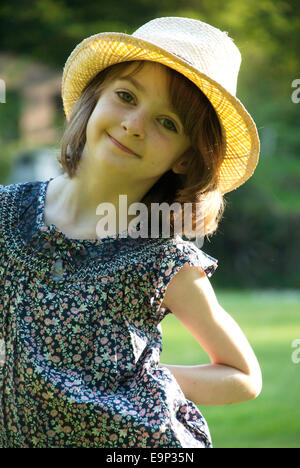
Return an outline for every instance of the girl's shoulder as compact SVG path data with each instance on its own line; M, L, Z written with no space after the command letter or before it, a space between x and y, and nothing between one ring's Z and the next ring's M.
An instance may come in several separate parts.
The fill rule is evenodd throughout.
M5 204L6 201L10 201L12 198L19 199L22 197L24 189L26 189L31 192L33 188L37 188L37 184L40 182L35 181L32 182L25 182L8 184L6 185L0 184L0 203L1 205Z
M5 193L7 192L7 188L8 186L0 184L0 207L3 202Z
M41 181L30 181L28 182L15 183L4 185L0 185L0 207L4 207L4 206L8 205L12 208L17 207L22 200L26 203L27 200L31 200L36 197L40 189Z
M8 185L0 185L0 214L1 220L5 214L6 211L10 211L11 208L13 208L12 205L14 198L18 191L18 186L21 184L12 184Z
M178 271L183 265L187 263L191 266L201 267L209 278L212 275L218 267L218 259L211 256L197 246L196 242L184 240L183 238L178 235L173 238L169 239L165 242L162 243L161 254L157 257L162 268L167 268L168 273L174 269Z
M154 254L150 253L150 249L147 249L146 257L149 261L147 266L144 262L140 262L137 269L144 273L146 272L145 279L150 282L145 285L149 291L152 306L156 309L157 315L161 321L170 311L167 304L167 290L173 279L173 285L179 282L180 286L180 290L182 290L182 278L184 279L183 283L194 281L197 272L198 277L205 276L210 277L214 273L218 266L218 260L208 254L197 246L195 242L185 240L178 235L171 238L162 239L155 244L155 250ZM178 275L178 280L174 278ZM198 267L196 268L188 268L190 267ZM142 279L145 276L141 275Z
M26 216L28 212L28 208L32 205L34 200L38 197L41 182L37 181L29 182L15 183L4 185L0 185L0 230L3 235L5 230L9 235L13 235L16 228L22 216Z

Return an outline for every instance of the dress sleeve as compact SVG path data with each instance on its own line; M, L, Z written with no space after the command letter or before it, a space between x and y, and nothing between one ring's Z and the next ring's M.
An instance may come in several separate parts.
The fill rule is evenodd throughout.
M201 268L206 274L210 278L218 267L218 260L201 250L190 241L180 240L174 241L168 245L164 246L162 250L158 252L154 266L152 281L151 301L152 305L156 310L156 314L160 315L160 310L167 287L173 276L187 263L191 266L196 266ZM165 308L168 313L172 312L169 309Z
M0 184L0 242L1 244L2 235L2 231L3 213L3 207L5 191L4 190L5 188L6 187Z

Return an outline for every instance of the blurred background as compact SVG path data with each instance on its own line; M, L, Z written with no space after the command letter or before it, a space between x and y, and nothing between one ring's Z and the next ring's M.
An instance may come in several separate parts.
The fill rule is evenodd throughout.
M63 66L73 49L82 39L99 32L117 31L130 34L145 22L160 16L184 16L202 20L229 33L242 53L242 62L238 84L237 95L256 122L261 142L260 162L254 174L245 185L226 195L227 207L217 232L201 249L219 260L219 267L210 280L223 307L235 318L251 343L262 367L264 387L260 396L251 402L227 407L201 408L210 428L215 447L300 447L300 344L300 320L300 249L299 245L300 225L300 16L298 0L223 0L129 0L91 1L44 0L36 1L14 0L0 3L0 185L47 179L61 173L56 159L65 120L60 92ZM164 347L161 362L191 365L208 362L208 358L171 314L163 322Z

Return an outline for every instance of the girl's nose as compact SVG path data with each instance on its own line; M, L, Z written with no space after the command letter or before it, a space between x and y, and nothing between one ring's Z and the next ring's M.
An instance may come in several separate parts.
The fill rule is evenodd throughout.
M123 129L128 135L137 137L138 138L144 138L144 134L145 132L144 128L145 124L145 119L140 116L133 117L133 116L130 117L125 118L121 124L121 125Z

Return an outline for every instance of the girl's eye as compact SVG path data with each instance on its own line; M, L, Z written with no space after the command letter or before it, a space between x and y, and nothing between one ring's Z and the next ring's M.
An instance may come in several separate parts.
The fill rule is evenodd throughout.
M173 122L171 120L164 118L163 118L159 120L164 120L169 124L164 126L166 127L164 128L167 128L169 130L177 133L177 129ZM169 125L170 123L171 125L170 127Z
M133 99L133 97L130 93L123 91L118 91L120 92L116 92L116 93L120 98L123 101L128 102L126 103L131 103L131 99ZM164 118L158 120L165 120L167 123L168 124L163 126L166 128L166 129L176 133L178 133L177 129L173 122L170 119ZM126 97L122 97L123 94Z
M130 98L128 99L132 99L131 93L130 95L128 92L122 91L120 91L115 93L119 96L120 96L120 98L121 100L127 102L131 102L126 98L124 98L120 95L124 95L126 96Z

